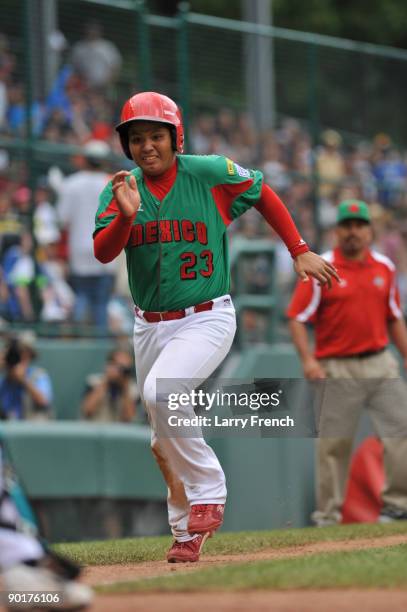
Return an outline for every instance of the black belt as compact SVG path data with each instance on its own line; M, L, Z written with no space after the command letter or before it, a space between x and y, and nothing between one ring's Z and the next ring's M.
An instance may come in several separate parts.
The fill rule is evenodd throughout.
M337 358L341 359L360 358L366 358L377 355L384 352L387 348L387 346L385 346L380 349L367 351L359 353L337 357Z

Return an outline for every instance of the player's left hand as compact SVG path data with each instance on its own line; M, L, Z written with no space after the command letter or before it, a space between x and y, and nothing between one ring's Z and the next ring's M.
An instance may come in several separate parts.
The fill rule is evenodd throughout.
M340 278L335 267L334 266L312 251L307 252L299 255L294 259L294 268L299 277L305 282L309 281L309 277L311 276L317 279L321 285L327 284L330 289L332 286L332 278L334 278L340 283Z

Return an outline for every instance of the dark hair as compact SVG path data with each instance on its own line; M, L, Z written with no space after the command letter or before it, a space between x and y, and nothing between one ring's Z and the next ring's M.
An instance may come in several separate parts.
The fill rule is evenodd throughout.
M107 355L106 360L107 362L111 362L115 361L115 356L119 353L123 353L127 355L132 359L132 355L130 351L129 351L125 348L115 348L108 352Z
M16 338L12 338L9 342L5 352L4 358L5 362L7 368L12 368L18 364L21 360L21 346Z

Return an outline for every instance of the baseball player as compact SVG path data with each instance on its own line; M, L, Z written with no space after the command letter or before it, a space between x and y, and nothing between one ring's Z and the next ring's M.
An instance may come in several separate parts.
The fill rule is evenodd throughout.
M95 255L101 262L110 262L125 248L130 289L135 305L134 347L138 383L152 428L152 449L168 485L168 514L174 542L167 555L168 562L198 561L203 542L222 524L226 496L225 477L216 456L201 435L194 437L157 436L157 428L164 408L156 398L156 381L163 378L176 380L180 392L189 392L210 376L223 360L231 347L236 328L235 313L229 293L229 267L226 229L231 222L254 205L283 239L293 256L295 269L302 278L313 275L324 285L337 275L332 265L310 251L298 232L286 208L269 187L264 184L260 171L246 169L222 156L183 155L184 135L180 110L170 98L156 92L143 92L133 96L124 105L118 130L124 154L138 165L132 172L119 171L101 194L94 236ZM194 416L193 406L183 406L179 414Z
M76 581L81 569L66 559L59 556L46 548L37 537L35 526L30 522L24 519L14 500L12 488L9 484L10 478L5 471L2 446L0 440L0 580L3 584L4 591L0 593L0 606L3 602L9 610L55 610L60 609L66 611L83 609L89 606L93 598L92 589ZM32 601L27 600L31 595Z
M382 495L383 507L380 520L407 519L407 421L406 388L401 379L397 362L388 349L389 335L400 352L407 368L407 331L400 306L395 277L395 266L388 258L369 248L372 238L369 208L363 201L346 200L339 205L336 232L338 247L322 256L334 264L342 280L329 291L316 282L298 283L288 310L292 337L302 362L305 377L311 380L332 379L325 383L319 425L317 476L317 509L312 518L318 527L341 522L341 512L352 445L362 408L368 407L376 431L383 441L386 485ZM309 344L306 323L313 324L315 331L315 353Z

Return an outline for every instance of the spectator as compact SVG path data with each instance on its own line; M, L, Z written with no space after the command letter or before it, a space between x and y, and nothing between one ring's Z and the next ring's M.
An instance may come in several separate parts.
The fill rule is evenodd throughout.
M244 112L239 114L237 121L238 132L241 134L245 146L249 148L253 151L256 149L258 142L258 134L256 130L254 125L253 120L249 113Z
M311 140L308 134L301 133L298 139L295 143L292 153L292 160L290 166L293 173L301 176L310 178L313 171L312 164L313 166L313 153L311 145Z
M50 190L48 184L47 179L41 179L38 183L34 195L35 209L33 217L34 233L38 245L46 245L52 242L58 242L60 235L58 224L58 219L55 207L50 201Z
M33 296L36 289L36 284L38 273L38 266L32 254L32 240L31 236L28 232L24 232L21 236L19 244L12 246L6 251L2 260L3 274L3 296L7 299L2 305L3 315L10 320L32 322L35 318L35 310L33 300Z
M22 82L17 82L8 87L8 99L9 105L7 111L6 117L8 129L13 135L24 136L26 131L27 112L25 95ZM31 108L32 129L34 134L38 136L41 133L45 112L43 104L38 101L33 101Z
M61 223L68 231L69 262L71 278L71 284L76 296L73 317L75 322L86 322L87 314L101 331L106 331L108 327L107 305L114 286L114 277L116 266L114 262L106 267L95 259L93 252L92 234L94 227L94 221L99 201L99 194L109 179L109 175L103 170L103 160L110 150L107 144L101 141L90 141L84 146L85 162L85 168L64 179L57 205L57 211Z
M88 420L108 422L133 422L136 412L136 402L140 397L137 387L132 378L134 366L132 356L126 350L116 349L109 354L106 363L104 373L100 374L93 374L88 377L81 408L83 417Z
M72 313L75 301L75 294L66 279L67 274L65 262L60 259L58 255L58 247L57 236L51 228L47 239L45 233L42 233L41 262L40 267L42 283L41 295L42 301L42 306L40 317L42 321L53 322L63 322L68 320Z
M370 158L372 153L372 149L370 144L362 141L353 149L351 151L348 157L349 173L357 180L361 187L361 197L368 202L374 201L377 197L377 190L375 178L373 174L373 169Z
M6 117L8 104L8 100L7 87L5 83L0 79L0 132L5 131L6 125Z
M197 154L207 154L210 148L211 140L216 130L215 123L215 117L208 113L204 113L199 115L191 131L191 142L193 151Z
M407 167L399 152L394 149L390 148L382 152L382 157L374 167L373 171L377 184L380 203L387 207L397 207L401 194L405 193L407 185Z
M297 146L299 142L305 135L301 128L300 123L296 120L292 118L285 118L282 122L281 128L277 130L275 135L276 139L282 146L284 153L284 159L288 166L292 167Z
M95 88L100 89L110 85L115 81L121 68L122 60L121 54L115 45L110 41L103 38L103 30L101 25L95 21L85 26L83 39L79 41L73 46L71 60L74 68L77 73L90 88Z
M287 191L290 186L291 180L286 165L282 160L282 149L278 142L270 138L269 138L264 142L262 168L266 181L272 185L279 193Z
M12 210L10 197L6 192L0 193L0 257L1 259L9 247L19 244L22 232L23 232L23 225L21 220L17 214Z
M236 129L236 115L231 109L227 107L220 108L217 118L217 131L222 137L226 143L230 143L233 135Z
M319 192L320 197L324 199L333 199L336 191L345 175L345 170L344 159L340 151L342 139L338 132L331 130L326 130L322 135L322 141L323 145L317 155L316 164L316 168L320 179Z
M0 412L3 418L10 420L44 420L51 418L51 407L53 396L52 384L49 375L44 369L34 365L37 355L35 348L35 335L31 332L23 332L16 338L12 338L8 341L3 358L3 374L0 381Z
M68 135L69 135L73 132L72 127L73 121L73 117L67 115L63 108L54 108L49 114L43 126L43 134L46 140L58 142L65 142Z
M10 43L8 38L4 33L0 33L0 80L9 83L14 73L16 65L16 58L10 50Z
M13 209L17 212L19 218L24 228L31 231L31 218L32 214L31 201L31 190L24 185L19 185L13 192L11 197Z

